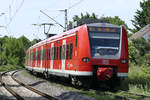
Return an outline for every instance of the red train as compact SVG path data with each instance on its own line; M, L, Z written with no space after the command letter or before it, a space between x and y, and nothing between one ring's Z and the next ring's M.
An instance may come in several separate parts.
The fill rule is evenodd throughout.
M111 80L112 78L127 77L128 75L128 46L127 33L124 27L106 23L92 23L90 24L85 24L78 27L70 30L61 34L56 35L40 42L34 45L27 50L26 55L26 67L28 70L37 72L42 73L46 76L54 75L57 76L66 77L70 79L72 83L72 84L76 84L80 85L82 84L87 85L94 80L99 81Z

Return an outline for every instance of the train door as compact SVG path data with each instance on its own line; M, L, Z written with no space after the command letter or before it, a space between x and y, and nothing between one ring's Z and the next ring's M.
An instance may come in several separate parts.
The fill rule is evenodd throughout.
M53 69L53 62L54 50L54 43L51 43L51 51L50 49L51 53L51 55L50 53L51 57L50 69Z
M65 64L66 60L65 62L66 50L66 40L63 40L62 51L62 72L64 72L65 68Z
M41 61L40 65L41 70L42 69L43 59L43 46L41 46L41 56L40 63Z

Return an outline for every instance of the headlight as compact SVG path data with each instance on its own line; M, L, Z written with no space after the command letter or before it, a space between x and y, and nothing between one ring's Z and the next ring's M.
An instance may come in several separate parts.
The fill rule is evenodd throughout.
M127 60L126 59L122 59L121 62L122 64L126 64L127 62Z
M83 59L82 57L82 61L86 63L89 62L89 58L88 57L84 57Z

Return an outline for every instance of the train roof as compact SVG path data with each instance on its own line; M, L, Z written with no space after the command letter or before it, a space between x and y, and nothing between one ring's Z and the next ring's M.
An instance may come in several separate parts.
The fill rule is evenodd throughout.
M35 44L28 49L35 47L38 47L39 45L44 44L48 41L52 40L57 39L65 35L68 35L73 33L79 30L79 28L84 27L82 26L86 26L90 27L88 26L97 27L110 27L115 28L113 27L118 28L120 28L120 26L115 25L107 23L92 23L90 24L86 24L79 26L75 28L62 33L58 34L47 39L41 41Z
M39 42L35 44L28 49L30 49L34 47L36 47L42 44L44 44L48 41L52 40L57 39L64 36L64 35L68 35L73 33L79 30L79 28L84 26L86 25L83 25L75 28L62 33L58 34L46 39Z
M121 27L113 24L105 23L90 23L92 24L87 24L87 26L98 27L108 27L112 28L110 27L115 28L113 27L118 28L119 28Z

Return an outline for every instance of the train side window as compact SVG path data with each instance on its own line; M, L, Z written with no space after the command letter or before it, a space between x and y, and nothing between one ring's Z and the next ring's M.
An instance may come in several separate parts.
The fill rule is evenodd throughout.
M35 52L33 52L33 59L35 62Z
M30 51L30 59L32 62L32 51Z
M46 57L47 50L45 48L45 55L44 59L46 60L47 56Z
M41 51L40 60L42 60L43 56L43 49L41 47L40 53Z
M77 45L78 37L76 33L76 40L75 45L77 48Z
M37 56L37 60L39 60L39 55L40 53L38 49L37 53L38 52Z
M51 49L49 47L49 55L48 53L49 57L49 61L51 58Z
M60 46L59 54L59 58L61 61L62 51L62 46Z
M31 59L33 62L33 51L31 54Z
M46 52L47 54L47 49L45 49L45 55L44 59L46 60L47 59Z
M46 53L47 59L46 60L50 59L49 58L49 49L48 47L46 51L48 52Z
M30 51L30 57L29 55L30 59L29 57L30 61L33 59L31 59L31 55L32 55Z
M53 60L53 46L51 49L51 60Z
M54 60L56 60L56 47L54 47Z
M45 60L45 58L46 50L44 48L43 53L44 51L43 56L43 60Z
M65 46L67 45L63 45L62 55L62 59L65 59Z
M44 50L46 49L43 49L43 55L42 60L44 60Z
M43 51L42 60L44 60L44 48Z
M35 54L34 59L36 62L36 57L37 53L35 48L34 56Z
M73 49L73 44L71 42L70 47L70 59L72 59Z
M66 59L70 58L69 57L69 44L67 44L66 56Z
M39 51L37 49L37 60L39 60Z
M37 60L39 60L39 53L41 52L37 51L38 52L37 56Z
M45 57L45 48L43 51L43 61Z
M57 47L56 59L58 60L58 53L59 47Z
M35 60L39 59L37 58L38 56L38 52L36 47L36 51Z

